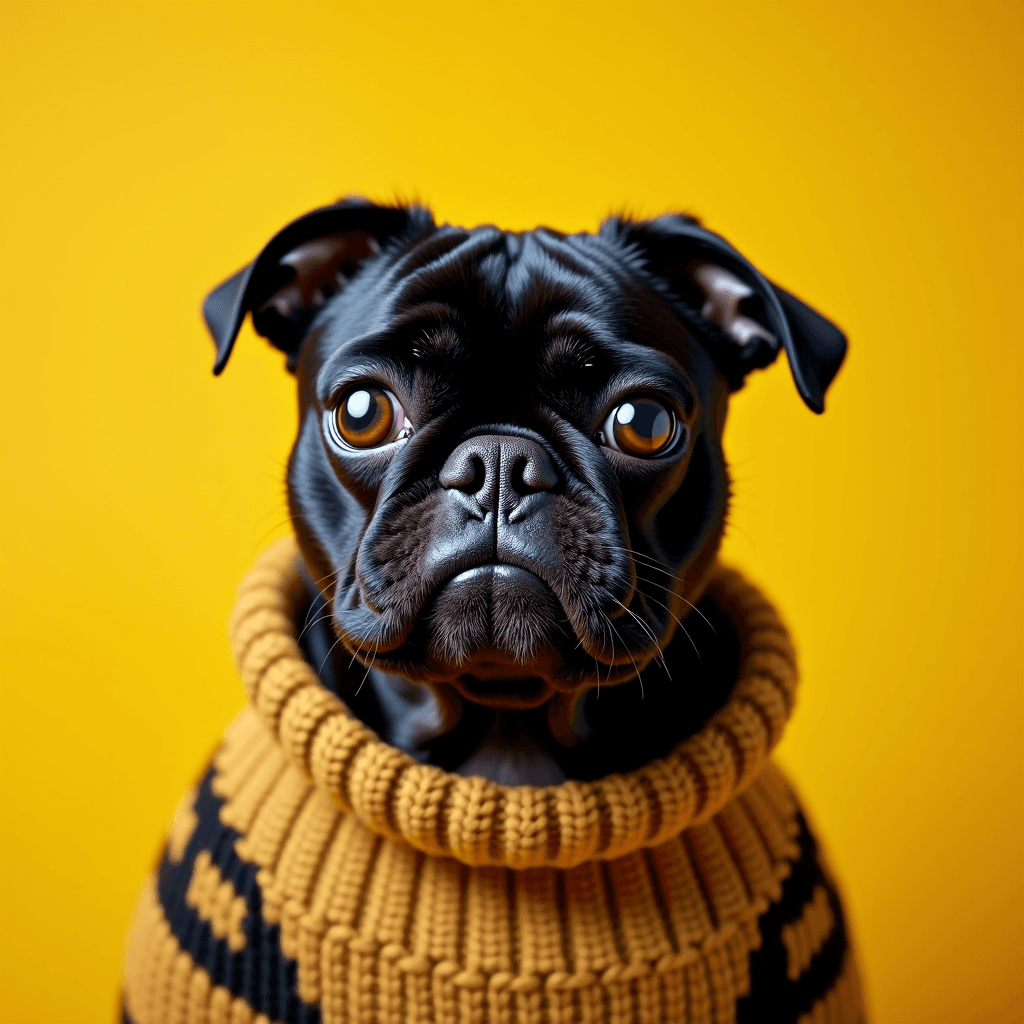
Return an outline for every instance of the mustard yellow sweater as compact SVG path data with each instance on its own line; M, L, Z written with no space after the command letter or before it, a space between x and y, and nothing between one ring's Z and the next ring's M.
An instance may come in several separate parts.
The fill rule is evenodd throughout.
M797 673L789 637L770 604L736 573L719 567L710 585L738 623L743 645L740 674L729 701L703 728L669 754L632 773L544 788L508 787L424 765L379 740L320 681L299 650L293 625L303 592L290 540L268 552L241 586L232 624L233 649L252 704L229 728L212 764L178 811L161 862L142 894L126 957L124 1020L136 1024L264 1024L268 1022L490 1024L633 1022L854 1024L862 1019L859 984L838 898L791 789L768 759L792 708Z

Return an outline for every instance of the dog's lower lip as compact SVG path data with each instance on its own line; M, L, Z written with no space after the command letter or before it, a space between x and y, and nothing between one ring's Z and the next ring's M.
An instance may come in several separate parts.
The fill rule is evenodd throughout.
M478 565L460 572L448 580L445 584L467 581L484 573L493 572L498 576L512 577L517 575L524 574L535 578L544 585L542 580L534 573L520 567L510 565L503 563L492 562Z

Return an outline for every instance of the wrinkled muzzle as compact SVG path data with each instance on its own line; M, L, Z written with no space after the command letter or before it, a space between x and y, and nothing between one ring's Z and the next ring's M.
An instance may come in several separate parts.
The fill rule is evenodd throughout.
M539 440L517 434L486 433L464 440L447 456L433 488L401 491L381 501L359 548L353 585L335 597L335 623L347 646L365 662L411 676L438 679L542 678L554 689L573 689L581 683L629 678L656 656L666 637L664 624L649 620L636 592L636 575L617 498L580 484Z

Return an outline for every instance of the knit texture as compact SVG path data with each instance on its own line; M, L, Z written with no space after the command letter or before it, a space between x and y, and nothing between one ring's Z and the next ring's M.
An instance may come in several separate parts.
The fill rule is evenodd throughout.
M508 787L423 765L376 738L320 681L297 647L294 623L303 595L294 543L288 540L267 553L241 587L232 623L234 652L252 704L229 729L209 769L177 813L159 868L143 893L126 958L125 1017L136 1024L302 1022L421 1022L476 1024L563 1022L782 1022L852 1024L862 1019L858 981L838 898L788 783L767 759L792 709L797 672L789 637L770 604L735 572L718 567L710 585L736 622L742 642L741 672L729 700L698 734L634 772L546 788Z

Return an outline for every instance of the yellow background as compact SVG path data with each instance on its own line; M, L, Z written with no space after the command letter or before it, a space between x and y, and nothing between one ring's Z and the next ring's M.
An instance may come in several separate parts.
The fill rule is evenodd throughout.
M285 528L282 471L295 421L293 387L280 358L246 327L226 374L217 381L197 306L207 289L246 262L287 219L343 193L423 198L443 221L592 230L610 210L697 212L771 276L833 317L848 330L852 350L820 420L804 409L781 360L734 398L727 439L738 491L725 554L773 594L798 639L804 677L801 704L780 752L805 797L843 883L876 1022L1010 1022L1024 1018L1024 797L1021 643L1022 347L1022 4L756 4L18 4L0 6L2 233L2 795L0 1022L111 1020L126 922L172 811L244 698L230 662L225 625L236 584L260 549Z

